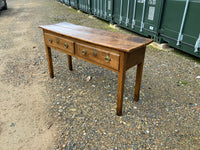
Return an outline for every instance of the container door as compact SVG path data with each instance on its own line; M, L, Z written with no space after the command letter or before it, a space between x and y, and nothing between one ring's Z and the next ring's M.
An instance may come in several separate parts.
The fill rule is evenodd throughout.
M66 5L67 5L71 4L69 2L69 0L63 0Z
M58 0L56 1L63 2L63 0L62 0Z
M160 31L158 31L160 23L161 17L162 12L164 4L164 0L148 0L146 4L146 10L144 18L144 24L143 28L144 32L147 32L148 36L153 37L155 37L158 33ZM141 29L140 30L141 32Z
M79 0L79 9L82 11L90 14L91 12L91 0Z
M167 0L164 9L160 33L160 35L164 41L168 42L169 44L170 45L179 49L195 56L200 57L199 53L200 53L200 21L199 17L200 11L200 1L196 0L181 0L183 1L177 0Z
M112 22L112 17L113 13L112 15L113 10L112 12L113 8L113 0L92 0L91 2L91 6L92 10L91 11L93 15L97 16L97 17L102 19L105 20Z
M142 19L143 8L144 2L144 0L115 0L114 3L114 22L118 24L118 25L134 31L136 31L140 28Z
M153 37L158 33L159 23L162 11L163 5L164 0L116 0L114 6L114 22L121 26L128 29L143 35Z
M72 7L78 9L79 0L70 0L70 3Z

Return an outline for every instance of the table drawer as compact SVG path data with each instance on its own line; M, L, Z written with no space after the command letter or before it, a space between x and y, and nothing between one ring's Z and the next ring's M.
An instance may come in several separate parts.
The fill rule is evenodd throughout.
M74 54L74 42L72 41L58 36L45 33L45 36L44 34L46 44L51 47L51 46L57 48L61 49L61 50Z
M86 45L78 43L76 43L75 48L76 46L75 54L80 57L85 58L83 59L89 60L98 64L103 65L116 70L119 70L119 61L120 55L117 53L112 52L108 51L107 51L93 47Z

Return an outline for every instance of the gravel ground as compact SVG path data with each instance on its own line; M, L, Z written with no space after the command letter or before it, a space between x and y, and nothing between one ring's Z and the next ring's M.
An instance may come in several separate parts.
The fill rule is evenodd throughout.
M32 37L32 42L38 44L32 47L38 53L31 59L26 59L28 55L18 60L18 56L11 56L15 61L8 64L1 78L2 82L11 84L18 87L30 85L34 83L33 76L39 76L44 80L39 83L46 88L44 93L43 91L43 96L48 103L45 110L47 114L51 119L47 125L47 129L56 128L57 132L54 138L53 146L49 149L61 150L84 149L90 149L94 150L99 149L179 149L190 149L199 150L200 140L200 79L196 78L200 75L200 60L175 50L161 50L148 45L145 61L140 95L140 99L137 103L133 101L133 97L136 67L127 70L126 76L123 111L123 116L119 117L115 113L117 94L117 74L113 72L73 57L73 72L69 71L67 65L67 56L57 51L52 52L53 57L55 77L51 80L48 76L48 67L45 54L42 33L41 29L36 29L39 25L52 24L64 21L95 28L130 34L131 33L120 28L115 29L110 27L108 23L66 6L54 0L42 1L37 0L38 6L32 11L40 11L40 17L33 19L32 24L35 31ZM19 66L29 66L29 72L22 76L18 75L24 70ZM5 49L12 45L12 43L1 42ZM31 69L30 64L36 69ZM88 82L87 78L91 78ZM16 64L20 62L23 64Z

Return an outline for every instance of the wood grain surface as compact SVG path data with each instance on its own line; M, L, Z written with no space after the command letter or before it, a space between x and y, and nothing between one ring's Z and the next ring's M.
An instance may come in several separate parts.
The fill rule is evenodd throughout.
M134 50L136 49L134 48L142 47L152 42L152 39L145 38L143 37L128 35L120 33L115 33L113 32L96 29L90 28L72 24L71 23L63 22L64 23L60 23L52 25L48 25L40 26L40 28L47 30L52 31L59 34L73 38L74 38L87 42L91 43L96 44L110 48L116 49L120 51L126 52L130 52Z

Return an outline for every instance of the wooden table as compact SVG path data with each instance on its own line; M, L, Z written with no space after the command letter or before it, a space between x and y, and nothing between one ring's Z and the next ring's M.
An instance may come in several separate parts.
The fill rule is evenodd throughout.
M117 106L116 110L118 116L122 115L123 95L124 90L125 74L128 69L135 65L137 65L136 81L135 86L134 100L138 102L142 75L144 60L146 45L152 42L152 40L146 38L118 33L115 33L97 29L89 28L64 22L53 25L40 26L43 30L46 51L49 68L50 77L54 78L53 67L51 52L51 48L52 48L67 54L68 56L68 62L69 70L73 71L72 70L72 56L76 57L100 66L116 72L118 73L118 83L117 102Z

